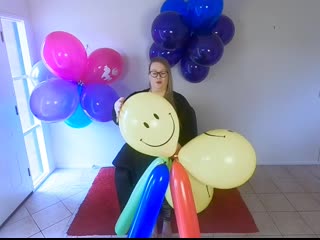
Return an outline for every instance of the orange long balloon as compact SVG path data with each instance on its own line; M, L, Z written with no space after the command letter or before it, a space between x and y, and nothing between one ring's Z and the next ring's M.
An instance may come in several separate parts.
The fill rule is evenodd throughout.
M172 165L170 176L170 188L172 196L174 210L176 218L179 235L182 238L200 238L200 229L194 200L191 185L188 174L182 165L178 161L174 161Z

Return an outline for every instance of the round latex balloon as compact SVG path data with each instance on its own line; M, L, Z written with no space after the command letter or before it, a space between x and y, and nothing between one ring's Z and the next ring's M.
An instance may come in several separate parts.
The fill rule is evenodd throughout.
M31 94L30 99L30 109L34 116L43 121L50 123L62 121L67 119L75 112L77 107L79 103L79 97L76 84L69 81L65 81L57 78L56 79L52 79L42 82L35 87Z
M40 61L39 61L33 65L33 66L30 73L30 78L35 87L36 86L40 83L44 81L48 80L52 78L57 78L54 74L50 72L41 59Z
M152 24L151 34L153 39L156 44L159 44L162 48L170 50L179 49L184 48L184 47L188 40L190 35L190 32L188 27L184 21L183 17L177 12L170 11L168 12L163 12L158 15L154 20Z
M84 111L90 118L99 122L107 122L112 120L112 111L114 104L119 97L116 91L109 85L96 83L91 83L93 84L85 85L81 93L80 104Z
M87 55L86 50L81 41L73 35L67 32L59 31L55 31L48 34L43 42L41 52L41 57L44 63L49 70L57 76L62 79L69 80L75 82L81 79L83 75L86 68L87 60Z
M69 118L64 121L67 125L73 128L83 128L91 124L92 122L92 121L89 116L85 113L81 105L80 100L76 110ZM78 91L80 97L83 87L80 85L78 85Z
M131 147L140 152L151 156L168 157L172 156L175 153L177 146L179 134L179 120L174 108L172 106L165 98L150 92L142 92L132 96L126 100L121 109L119 116L119 123L120 131L124 139Z
M180 149L178 156L181 163L187 170L192 175L198 180L214 188L225 189L229 189L237 187L243 184L250 179L254 172L256 167L256 156L255 151L250 142L239 133L223 129L216 129L204 133L193 139Z
M233 38L235 34L235 26L232 20L232 19L225 15L222 15L215 24L212 30L212 33L218 35L224 44L225 45L227 45Z
M207 185L200 182L191 175L188 173L189 178L190 182L196 209L196 212L199 213L206 209L212 200L214 192L213 188ZM173 204L171 192L170 188L168 188L165 196L167 201L171 207L174 207Z
M224 46L222 41L218 35L216 34L213 34L209 35L193 35L193 36L190 40L187 51L188 57L196 64L209 67L214 65L221 60L222 57L224 52Z
M150 48L149 52L149 56L150 60L155 57L162 57L166 59L172 68L173 67L181 60L181 59L183 55L184 51L183 49L168 50L163 48L159 45L155 43L153 43Z
M94 51L88 56L87 67L85 74L85 76L82 80L85 85L92 84L92 83L109 84L113 83L121 77L123 72L124 62L122 57L120 53L113 49L109 48L99 48Z
M183 57L181 60L180 65L181 72L184 78L189 82L193 83L197 83L201 82L208 76L210 69L210 67L208 67L197 64L191 60L187 57Z

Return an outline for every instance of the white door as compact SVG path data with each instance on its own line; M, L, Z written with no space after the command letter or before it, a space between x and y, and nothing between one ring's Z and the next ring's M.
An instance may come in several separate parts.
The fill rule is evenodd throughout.
M3 38L1 24L0 27L1 34L0 45L0 123L0 227L7 218L11 215L33 190L33 186L32 179L29 173L29 164L19 117L17 113L16 102L16 98L14 93L14 89L5 44L2 40Z

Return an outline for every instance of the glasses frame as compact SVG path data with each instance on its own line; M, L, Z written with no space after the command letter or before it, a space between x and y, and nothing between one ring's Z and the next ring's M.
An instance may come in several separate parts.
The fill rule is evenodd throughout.
M149 71L149 75L154 78L158 78L158 77L162 78L166 78L168 75L168 71L156 72L158 71Z

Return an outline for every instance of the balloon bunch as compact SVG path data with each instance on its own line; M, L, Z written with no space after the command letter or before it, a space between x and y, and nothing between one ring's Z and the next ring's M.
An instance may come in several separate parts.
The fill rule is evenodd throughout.
M35 86L30 97L30 108L32 113L40 120L50 123L63 121L72 128L82 128L88 126L93 120L101 122L106 122L112 120L112 114L113 104L119 97L116 92L110 85L121 77L123 70L123 60L121 55L113 49L109 48L100 48L95 50L88 56L85 48L79 39L69 33L61 31L55 31L47 35L42 45L41 52L41 60L34 64L30 73L30 77Z
M204 80L209 74L210 67L214 65L222 58L224 51L224 47L233 39L235 32L235 27L232 20L227 16L222 14L224 4L222 0L166 0L161 7L160 14L153 20L151 32L154 41L149 50L149 55L150 59L157 56L161 56L167 59L172 68L180 61L180 67L183 77L188 81L194 83L198 83Z
M157 220L163 200L166 198L169 204L174 208L179 234L183 238L200 237L200 229L197 214L205 209L212 200L214 193L214 188L229 189L237 187L249 180L255 170L256 164L256 156L253 147L241 134L228 130L222 129L210 130L194 138L181 148L173 161L171 157L176 152L179 134L179 122L176 112L170 103L164 98L152 93L139 93L129 98L124 104L120 112L119 119L120 132L128 144L139 152L157 157L150 165L139 180L116 224L115 231L118 235L128 234L128 238L145 238L150 237Z

